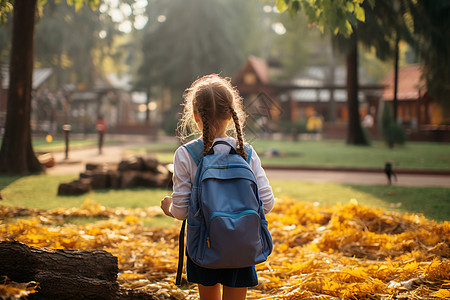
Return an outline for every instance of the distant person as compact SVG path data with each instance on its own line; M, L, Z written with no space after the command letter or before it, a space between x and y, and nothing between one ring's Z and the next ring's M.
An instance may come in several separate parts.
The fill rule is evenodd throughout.
M313 135L316 139L319 138L319 134L321 133L323 128L323 124L322 120L315 111L312 116L307 120L306 128L308 132L312 133Z
M98 153L101 154L102 154L102 150L104 141L104 136L106 133L106 127L107 129L106 123L103 116L101 115L100 114L96 123L96 129L98 133Z
M188 128L203 134L195 143L203 142L202 158L212 151L216 154L225 154L233 152L247 160L247 149L252 147L244 142L241 124L244 115L241 98L228 80L217 75L207 75L194 82L185 97L185 108L181 123L182 135ZM201 300L216 299L221 299L221 284L223 288L223 300L241 300L246 298L247 288L258 285L257 273L254 265L241 268L234 268L216 269L203 267L193 262L195 257L191 258L188 250L187 255L187 281L197 283ZM197 169L196 162L185 145L176 150L174 158L173 189L172 197L166 196L161 202L161 207L166 215L182 220L196 213L189 211L189 203ZM260 158L252 151L248 164L254 175L258 185L259 197L262 202L265 214L270 212L274 205L274 197L269 182L261 165ZM195 235L195 229L188 223L188 236ZM243 250L242 257L252 257ZM230 131L234 131L233 138L226 134Z
M374 124L374 120L373 116L369 113L367 114L366 114L362 122L362 126L366 128L372 128Z

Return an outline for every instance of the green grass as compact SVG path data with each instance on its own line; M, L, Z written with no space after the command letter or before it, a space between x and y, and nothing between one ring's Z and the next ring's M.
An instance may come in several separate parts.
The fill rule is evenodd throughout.
M345 204L353 199L364 205L371 207L377 207L387 211L392 211L400 213L422 213L426 217L434 220L438 222L445 221L450 221L450 188L436 187L409 187L376 185L372 186L343 184L323 183L311 183L295 181L293 180L289 181L273 180L271 183L275 197L290 197L296 200L315 203L316 202L323 206L333 206L338 203Z
M45 137L40 138L33 138L33 149L37 152L61 152L65 150L65 140L60 138L56 138L51 142L46 141ZM81 149L89 147L97 147L98 143L98 139L79 139L71 138L69 144L70 150ZM105 145L112 144L122 143L116 140L110 140L106 139L105 141Z
M318 141L310 140L294 142L290 141L256 140L250 141L250 142L261 158L263 165L291 165L314 166L343 167L358 167L383 168L386 161L392 161L394 168L409 169L421 169L450 170L450 143L441 143L407 142L405 146L390 149L382 142L378 141L374 141L371 146L359 146L347 145L345 141L335 140L326 140ZM151 153L155 154L160 161L169 162L173 162L173 154L179 144L166 142L146 145L138 148L130 149L138 154ZM276 149L282 154L278 157L268 157L264 154L271 149Z
M369 186L323 183L311 183L298 181L272 180L271 184L276 197L289 197L299 201L312 202L317 202L324 206L333 206L339 203L345 204L352 199L356 199L359 203L372 207L378 207L388 211L416 213L423 213L427 218L439 221L450 221L450 189L437 187L410 187L388 186ZM4 199L0 204L6 206L16 206L47 209L80 207L87 198L107 207L115 207L136 208L154 206L159 206L162 198L166 195L170 195L171 191L164 189L148 189L144 188L120 190L96 190L80 196L57 196L57 188L59 183L74 180L76 176L63 176L38 175L19 178L7 176L0 176L0 190ZM171 219L163 216L154 218L141 220L148 226L165 226L174 223ZM79 220L73 220L72 222L79 222Z
M88 199L110 208L122 207L127 208L143 208L151 206L159 206L164 196L172 194L170 190L164 189L148 189L144 188L128 189L114 189L96 190L86 194L75 196L58 196L57 191L59 184L65 182L69 182L79 177L74 175L63 176L41 175L33 175L24 177L0 176L0 191L4 200L0 202L0 205L7 206L14 206L45 209L66 208L79 207ZM140 218L145 226L152 227L178 226L177 222L171 218L163 216L158 216L151 218ZM94 223L103 219L102 218L90 217L86 218L80 217L73 217L65 219L65 223L78 224Z
M267 141L255 140L252 144L255 149L260 156L263 164L270 165L290 165L346 167L366 167L383 168L386 161L392 161L395 168L410 169L439 169L450 170L450 143L437 143L409 142L404 146L391 149L387 148L384 143L377 141L373 142L371 146L359 146L347 145L345 141L331 140L290 142L292 141ZM281 157L265 157L264 153L271 148L276 149L281 153Z
M0 188L3 200L0 204L34 208L51 209L62 207L65 208L80 207L87 198L107 207L116 207L135 208L153 206L158 206L163 197L171 193L166 189L148 189L144 188L128 189L120 189L96 190L89 193L77 196L58 196L57 191L59 184L64 182L68 182L78 178L76 175L63 176L41 175L34 175L20 178L7 176L0 176Z

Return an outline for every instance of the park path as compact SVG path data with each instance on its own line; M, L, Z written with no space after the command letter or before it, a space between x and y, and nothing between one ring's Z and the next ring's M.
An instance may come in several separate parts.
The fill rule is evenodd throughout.
M387 185L388 183L386 175L381 172L377 173L371 172L359 172L337 171L311 170L287 170L267 169L266 173L269 179L280 180L298 180L308 182L322 182L364 185ZM423 187L429 186L442 187L450 187L450 176L448 175L411 174L397 174L397 181L393 180L392 185L396 186Z
M103 154L98 154L98 149L94 147L85 149L69 150L69 157L66 161L64 152L57 152L53 153L56 163L55 167L47 169L47 173L53 175L77 175L85 170L86 163L107 163L114 164L131 154L126 150L133 147L138 147L146 143L150 142L149 138L141 136L128 136L110 136L107 138L124 140L124 144L110 145L106 145L103 150ZM300 168L296 169L281 169L267 166L266 171L269 180L298 180L306 182L323 182L366 185L387 185L387 178L383 172L372 172L352 171L335 169L333 170L316 170L312 169L304 170ZM397 181L393 180L393 185L398 186L410 186L423 187L425 186L450 187L450 175L420 174L397 174ZM170 139L170 137L163 137L159 140Z

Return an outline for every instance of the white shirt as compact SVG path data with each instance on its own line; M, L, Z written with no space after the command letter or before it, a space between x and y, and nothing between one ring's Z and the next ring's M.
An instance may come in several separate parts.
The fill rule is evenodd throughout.
M174 157L173 189L172 198L173 201L170 210L171 214L177 219L182 220L186 219L188 214L188 204L197 169L197 165L185 147L181 146L176 151ZM266 214L270 212L274 205L274 198L271 187L267 178L264 170L261 166L260 160L256 152L252 149L252 153L250 163L250 167L254 173L256 178L259 190L259 195L264 207L264 211ZM219 144L214 147L214 153L229 153L230 149L228 145ZM231 146L236 147L236 143L235 138L227 137L225 138L218 138L214 140L216 141L220 140L228 142Z

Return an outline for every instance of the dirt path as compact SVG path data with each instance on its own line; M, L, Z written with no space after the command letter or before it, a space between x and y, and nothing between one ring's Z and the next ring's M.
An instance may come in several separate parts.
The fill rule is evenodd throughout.
M56 166L47 170L47 173L53 175L67 175L72 174L76 175L85 170L86 163L118 163L130 153L126 150L149 141L140 140L136 138L130 137L126 143L118 145L108 145L104 147L102 154L98 154L98 149L94 147L92 148L77 150L71 150L69 153L69 159L65 161L65 154L62 152L53 153L56 161ZM269 180L298 180L308 182L330 182L351 184L372 185L387 185L387 179L384 173L364 172L354 172L334 170L284 170L271 168L267 168L266 171ZM406 186L433 186L450 187L450 175L405 174L397 174L397 181L393 181L393 185Z

